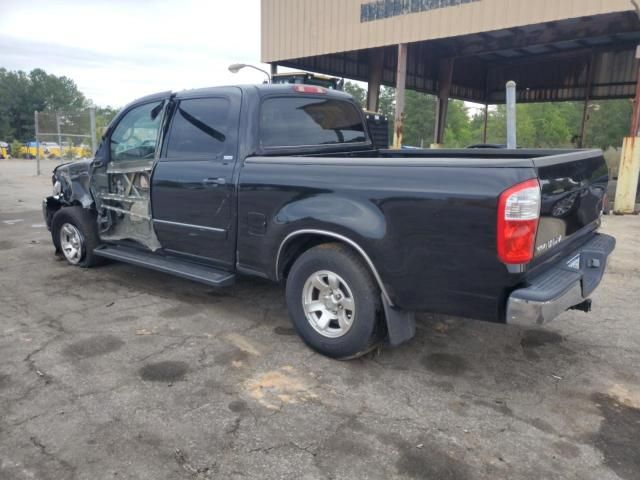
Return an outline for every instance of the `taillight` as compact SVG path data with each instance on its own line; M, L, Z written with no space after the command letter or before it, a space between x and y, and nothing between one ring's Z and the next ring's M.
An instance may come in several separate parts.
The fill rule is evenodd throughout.
M293 86L293 90L298 93L313 94L325 94L328 92L325 88L317 86L307 85L302 84L298 84Z
M502 193L499 199L497 229L497 251L499 259L503 262L509 264L522 264L530 262L533 257L537 230L540 216L541 198L540 186L537 180L533 179L514 186Z

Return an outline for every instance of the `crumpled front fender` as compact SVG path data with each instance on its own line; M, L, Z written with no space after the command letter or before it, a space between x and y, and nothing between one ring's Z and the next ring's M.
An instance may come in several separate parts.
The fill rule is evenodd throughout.
M90 191L90 172L92 160L83 160L76 162L61 165L54 169L53 174L53 181L60 181L61 187L60 194L50 198L56 199L62 205L80 205L85 208L89 209L94 205L94 201Z
M49 196L44 199L42 205L43 216L47 226L48 230L51 231L52 224L52 220L55 213L63 206L57 196Z

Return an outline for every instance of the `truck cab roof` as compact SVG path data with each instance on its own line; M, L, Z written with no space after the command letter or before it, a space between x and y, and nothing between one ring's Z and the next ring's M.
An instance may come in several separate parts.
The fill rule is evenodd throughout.
M236 89L245 92L249 90L253 90L261 97L273 95L295 95L314 94L307 92L296 92L295 87L299 87L304 85L284 84L250 84L246 85L219 86L185 90L177 92L168 91L160 92L142 97L131 102L128 106L141 103L148 101L158 100L172 96L178 99L187 98L195 98L199 97L219 94ZM325 98L348 100L352 98L349 94L341 91L317 87L322 89L324 93L316 95L321 95Z

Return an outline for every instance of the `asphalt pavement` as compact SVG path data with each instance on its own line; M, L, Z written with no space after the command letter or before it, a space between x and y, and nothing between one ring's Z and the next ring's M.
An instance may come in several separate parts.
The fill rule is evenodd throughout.
M93 269L77 269L56 258L40 210L40 200L52 189L49 174L54 162L43 162L43 176L36 178L34 161L0 161L0 479L514 479L639 479L640 469L640 217L606 217L603 230L619 239L604 282L594 296L593 313L567 312L545 329L525 329L436 315L419 315L416 339L399 348L386 347L354 362L337 362L313 353L296 337L287 317L282 286L244 277L232 288L220 290L117 262Z

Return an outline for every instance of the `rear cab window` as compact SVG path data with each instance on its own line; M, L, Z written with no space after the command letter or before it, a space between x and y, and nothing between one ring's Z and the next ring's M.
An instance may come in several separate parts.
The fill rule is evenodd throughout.
M368 141L361 114L353 103L333 98L315 97L268 97L262 103L260 115L259 138L261 148L268 148L326 146L334 146L364 143Z

